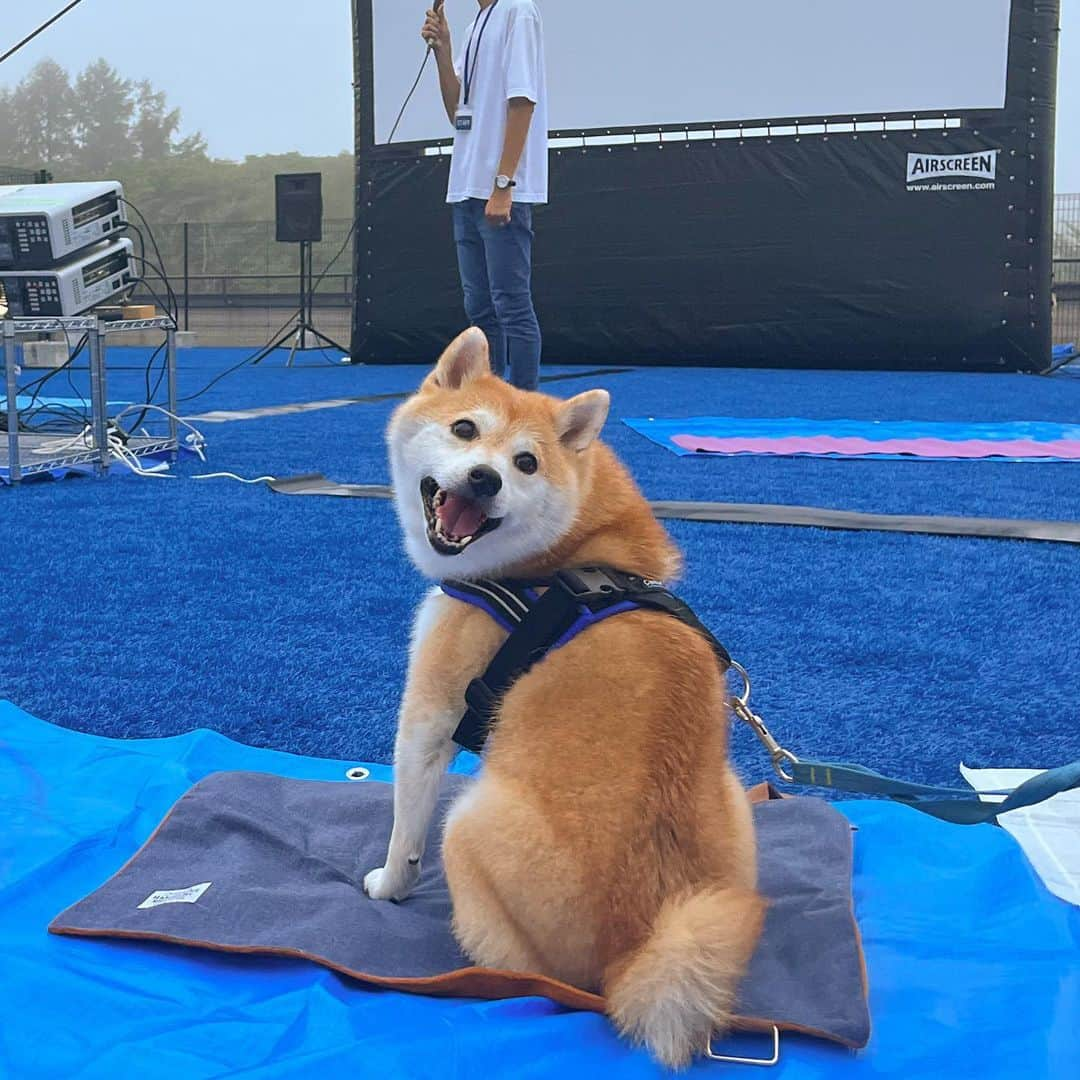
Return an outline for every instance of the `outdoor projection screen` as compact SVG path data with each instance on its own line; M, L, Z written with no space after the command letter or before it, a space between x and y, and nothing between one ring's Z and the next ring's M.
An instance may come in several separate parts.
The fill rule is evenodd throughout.
M1050 223L1058 2L1054 0L740 0L648 5L613 0L536 0L545 28L551 134L549 203L535 214L534 292L549 361L1040 370L1049 361ZM391 144L387 138L424 54L419 32L426 0L355 0L357 179L353 359L426 363L465 322L445 193L452 134L439 98L434 64L429 64ZM446 0L457 51L476 0Z
M543 22L548 64L550 124L555 131L788 117L833 116L927 110L998 109L1004 107L1010 0L682 0L666 3L602 0L536 0ZM378 0L373 4L376 141L385 142L415 75L424 45L419 36L426 1ZM399 125L396 141L443 139L450 133L430 72ZM456 51L464 42L464 31L478 9L476 0L445 0Z

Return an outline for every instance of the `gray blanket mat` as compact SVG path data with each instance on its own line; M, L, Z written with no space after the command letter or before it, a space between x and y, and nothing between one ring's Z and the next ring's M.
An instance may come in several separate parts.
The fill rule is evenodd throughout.
M364 872L383 863L392 822L392 786L386 783L303 781L246 771L213 774L192 787L175 805L144 846L107 883L56 917L49 929L58 934L158 940L219 950L299 956L368 983L428 994L490 998L541 994L572 1007L602 1011L601 997L542 976L477 968L459 949L450 930L451 905L440 857L440 825L450 801L471 779L446 777L420 881L410 898L399 904L368 900L361 887ZM852 831L845 817L821 800L800 797L759 802L754 807L759 849L760 888L770 902L764 934L739 993L737 1029L762 1031L774 1026L861 1048L869 1037L864 961L851 903Z

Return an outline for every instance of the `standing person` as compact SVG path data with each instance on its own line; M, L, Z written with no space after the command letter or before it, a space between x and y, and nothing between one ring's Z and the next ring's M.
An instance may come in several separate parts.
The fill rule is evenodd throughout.
M454 60L451 36L442 5L428 12L421 34L435 52L444 107L455 130L447 198L453 209L454 233L466 313L471 323L486 332L493 371L524 390L538 387L541 335L531 296L532 215L534 205L547 202L547 107L541 18L534 0L478 0L479 12L465 33L466 45Z

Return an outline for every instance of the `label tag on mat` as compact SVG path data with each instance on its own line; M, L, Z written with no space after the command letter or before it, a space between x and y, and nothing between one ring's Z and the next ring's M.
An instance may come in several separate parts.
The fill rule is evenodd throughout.
M181 889L156 891L152 893L138 905L138 909L147 909L166 904L183 903L191 904L197 902L213 883L209 881Z

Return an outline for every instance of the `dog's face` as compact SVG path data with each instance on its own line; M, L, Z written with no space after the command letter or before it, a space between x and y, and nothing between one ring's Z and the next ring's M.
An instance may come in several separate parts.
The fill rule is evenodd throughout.
M387 434L396 506L410 557L423 574L436 579L489 577L551 549L569 531L578 514L583 480L588 466L586 452L603 426L610 405L607 391L593 390L566 401L515 389L491 374L485 334L475 328L460 335L447 349L418 392L394 413Z

